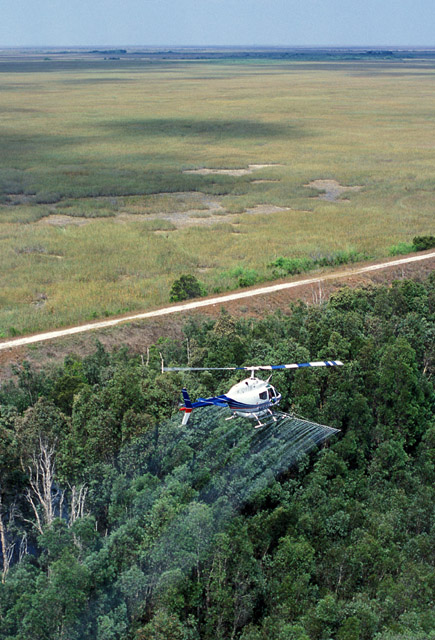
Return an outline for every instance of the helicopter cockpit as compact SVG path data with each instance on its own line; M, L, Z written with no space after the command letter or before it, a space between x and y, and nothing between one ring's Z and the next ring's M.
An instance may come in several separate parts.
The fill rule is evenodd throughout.
M278 394L273 386L269 385L268 386L268 387L264 390L259 393L259 396L260 400L268 400L272 401L276 398L277 398L279 394Z

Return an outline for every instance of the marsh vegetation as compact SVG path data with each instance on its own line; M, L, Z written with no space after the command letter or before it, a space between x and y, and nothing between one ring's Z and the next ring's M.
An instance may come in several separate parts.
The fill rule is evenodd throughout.
M129 60L46 61L0 60L2 125L0 143L0 335L38 330L167 303L171 283L186 272L199 277L210 294L238 286L237 269L255 271L257 281L273 278L269 265L278 258L308 260L341 252L377 257L388 255L392 247L408 246L414 236L434 233L433 207L435 115L432 86L435 69L432 59L333 60L301 61L277 59L227 59L219 60ZM329 201L320 199L318 189L304 186L319 180L335 181L348 190ZM46 304L34 307L42 295Z

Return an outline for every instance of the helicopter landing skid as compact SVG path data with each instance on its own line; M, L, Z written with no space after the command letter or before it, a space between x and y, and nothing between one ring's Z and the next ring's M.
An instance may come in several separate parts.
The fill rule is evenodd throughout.
M264 416L266 418L262 423L258 416L254 416L258 424L254 425L255 429L268 426L272 423L276 424L281 420L285 418L290 418L294 416L286 413L280 412L274 412L270 409L267 409L268 415ZM232 415L225 418L225 421L229 421L237 417L237 413L233 413Z
M258 420L258 419L257 417L258 423L257 425L254 425L254 428L257 429L268 425L264 423L263 423Z
M281 412L272 412L270 409L268 419L261 423L257 417L258 424L253 426L255 429L268 426L272 424L277 424L282 420L290 418L294 418L294 415Z
M269 416L267 416L268 420L265 422L261 422L257 416L258 425L254 425L255 430L256 429L263 427L268 426L272 423L270 422L276 423L277 419L274 414L269 408L268 410Z

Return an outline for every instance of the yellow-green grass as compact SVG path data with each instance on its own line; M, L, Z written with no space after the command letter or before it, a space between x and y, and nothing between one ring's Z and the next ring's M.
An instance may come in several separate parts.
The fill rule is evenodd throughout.
M183 273L194 273L211 292L237 285L227 272L240 265L256 270L261 280L272 276L268 264L278 256L299 257L350 249L375 257L386 256L391 245L434 232L435 101L432 90L435 70L429 62L413 63L231 63L123 64L106 70L100 61L95 67L46 71L19 72L10 66L1 74L0 177L4 204L0 206L0 336L74 323L103 315L152 307L167 303L171 282ZM303 186L314 179L334 179L344 185L362 185L362 191L345 193L348 202L327 202L317 199L318 192ZM265 163L277 164L242 177L186 174L182 170L203 167L236 168ZM209 224L201 193L223 196L222 205L234 215L218 224ZM174 228L178 222L152 217L191 210L199 226ZM264 216L238 213L258 204L276 205L293 209ZM62 214L84 225L51 226L42 218ZM251 184L262 177L280 181Z

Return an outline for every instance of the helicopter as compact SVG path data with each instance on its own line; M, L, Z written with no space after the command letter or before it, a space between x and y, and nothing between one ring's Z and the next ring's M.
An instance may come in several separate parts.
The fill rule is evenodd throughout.
M250 371L250 377L232 386L226 394L205 398L199 398L192 403L186 388L181 389L184 402L180 409L184 414L181 426L187 425L193 409L209 406L228 407L233 414L227 418L227 421L238 416L258 421L254 428L264 427L265 423L260 420L267 416L277 423L277 419L272 409L278 405L281 400L282 396L270 382L273 372L276 371L309 367L323 367L342 366L343 362L337 360L333 361L325 361L272 365L267 365L236 367L165 367L162 361L162 372L171 372L180 371L184 372L197 371ZM265 380L255 377L255 371L272 371L271 375Z

